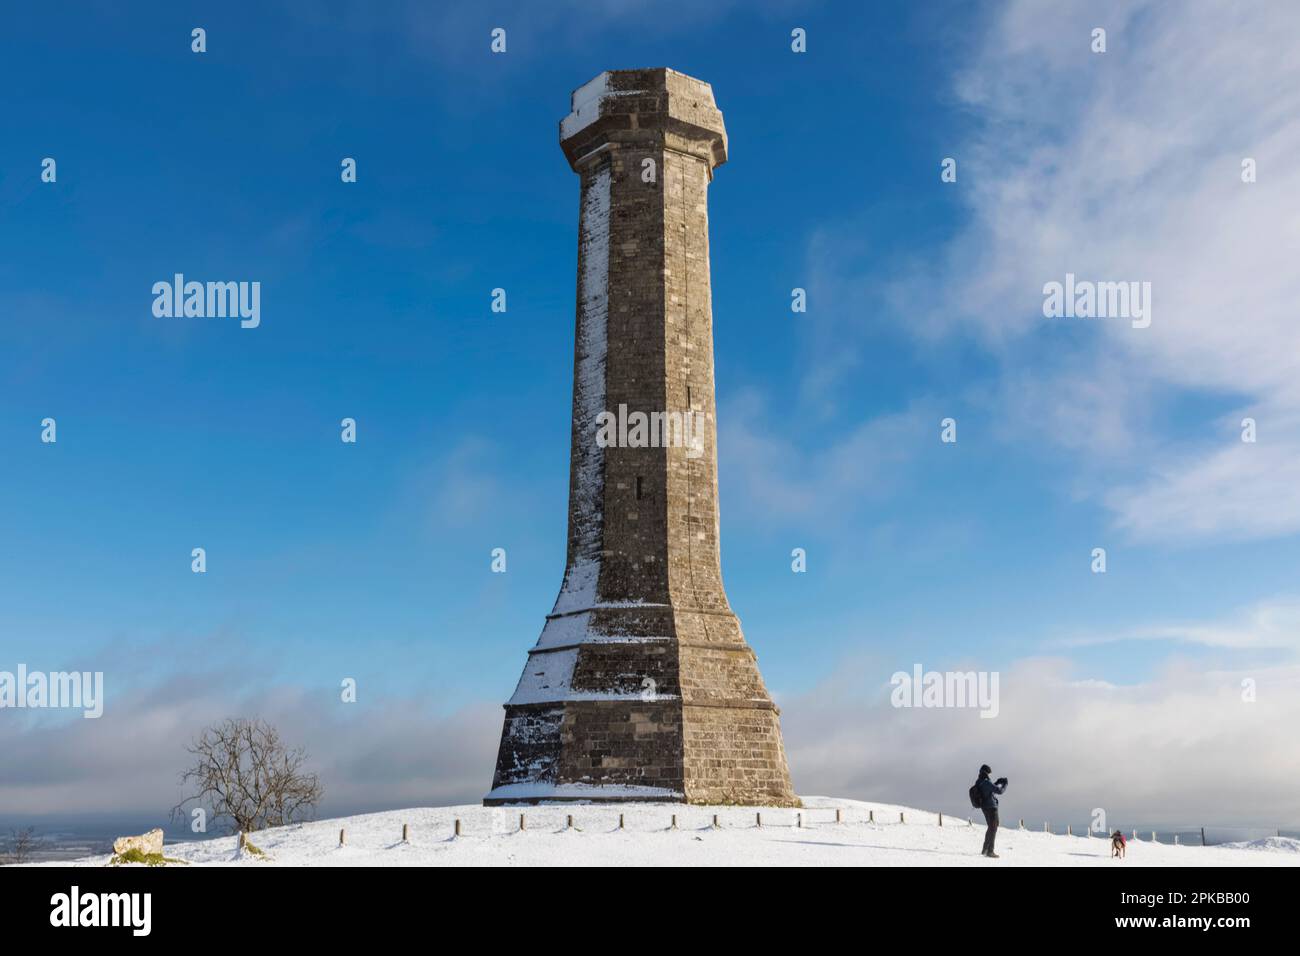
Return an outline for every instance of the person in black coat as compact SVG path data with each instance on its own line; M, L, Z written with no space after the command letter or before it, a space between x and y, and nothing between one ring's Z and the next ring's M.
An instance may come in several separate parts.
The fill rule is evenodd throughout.
M980 768L977 786L980 799L980 805L988 827L985 836L982 855L992 858L999 858L994 851L994 845L999 824L998 795L1005 793L1008 782L1006 777L991 780L991 768L986 764Z

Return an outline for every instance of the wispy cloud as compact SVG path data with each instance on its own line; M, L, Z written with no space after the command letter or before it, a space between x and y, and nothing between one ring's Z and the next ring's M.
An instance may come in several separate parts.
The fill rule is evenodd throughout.
M797 788L804 793L832 793L964 813L961 800L978 764L987 761L1014 780L1006 816L1078 823L1102 806L1116 823L1135 822L1296 825L1294 781L1300 770L1300 752L1285 729L1300 725L1300 600L1278 598L1218 621L1147 625L1105 640L1172 640L1229 651L1290 650L1286 662L1206 667L1172 658L1140 684L1126 680L1123 654L1114 655L1114 670L1093 673L1060 658L1022 658L1002 670L998 717L984 720L973 710L892 708L888 681L898 663L870 653L846 660L809 692L780 700L786 743ZM230 715L260 716L277 725L288 743L305 746L327 789L323 814L478 801L489 781L500 729L500 704L489 700L449 710L418 694L393 694L342 704L337 686L257 679L259 654L233 639L229 653L212 645L167 675L129 659L131 648L117 643L106 657L120 662L103 718L93 721L32 712L0 721L6 772L0 783L0 806L13 816L82 814L163 815L181 796L176 777L187 761L183 747L202 726ZM970 659L924 661L928 669L972 670L986 666ZM1242 681L1253 681L1256 700L1244 700ZM147 658L158 649L142 645L133 652Z
M773 408L759 392L750 389L738 394L722 408L719 440L723 473L738 482L742 497L734 503L742 514L762 515L766 521L799 520L804 528L819 520L842 520L854 502L867 503L879 500L903 485L926 440L937 447L940 415L927 413L919 406L870 418L844 431L799 426L809 418Z
M983 762L1013 781L1003 802L1004 820L1025 817L1030 825L1086 823L1097 806L1106 811L1110 825L1144 823L1296 826L1295 781L1300 773L1300 756L1290 735L1278 730L1300 724L1300 668L1293 666L1210 672L1172 662L1150 681L1126 686L1078 674L1074 665L1059 659L1020 660L1001 674L999 716L982 720L976 711L961 709L895 709L889 705L888 671L859 662L801 697L779 701L795 786L802 793L828 793L916 805L966 815L965 792ZM1255 681L1257 701L1243 701L1243 679Z
M1294 419L1300 405L1293 408L1274 403L1274 411L1247 409L1220 422L1207 423L1207 430L1220 436L1219 442L1201 441L1172 451L1167 458L1152 463L1142 480L1114 487L1105 497L1118 525L1138 538L1184 541L1209 537L1245 540L1300 532L1300 425ZM1242 418L1251 417L1262 432L1253 444L1240 441Z
M924 342L963 336L978 343L1001 364L1000 418L1039 423L1028 435L1077 453L1086 469L1105 456L1105 477L1091 484L1120 527L1144 541L1263 537L1300 531L1300 391L1294 371L1300 332L1295 320L1300 274L1294 267L1300 222L1292 197L1300 192L1300 62L1291 51L1300 29L1300 8L1293 4L1022 3L1006 4L954 81L957 100L970 115L975 132L952 150L960 165L956 192L967 209L966 223L941 250L868 283L870 294ZM1123 320L1044 319L1042 286L1069 273L1096 280L1152 282L1153 314L1151 327L1136 330ZM1160 433L1160 407L1190 395L1220 403L1177 437ZM1255 416L1263 439L1251 446L1221 420L1226 405L1233 421ZM844 263L828 281L861 295L863 278ZM1107 28L1107 52L1097 55L1088 48L1093 27ZM1242 183L1240 164L1248 156L1257 162L1258 182Z
M250 685L250 675L229 668L218 673L185 672L111 693L103 716L97 720L63 719L55 712L8 714L0 723L0 748L5 754L6 771L0 783L0 807L13 816L119 814L134 818L154 813L161 824L171 806L183 797L177 779L189 759L184 746L206 725L231 716L260 716L278 727L286 744L307 748L310 769L319 773L325 788L324 815L362 810L476 801L489 786L500 723L500 705L486 703L441 713L429 700L390 695L377 702L341 703L338 688L280 683Z
M1223 649L1243 650L1256 649L1287 649L1300 653L1300 599L1279 599L1255 604L1221 621L1203 622L1177 622L1148 625L1102 634L1069 638L1058 642L1063 647L1080 647L1136 641L1164 641L1188 643Z
M507 496L494 468L496 449L491 443L478 437L471 436L458 442L446 455L438 466L438 475L432 488L434 517L439 524L461 526L471 523L499 505Z

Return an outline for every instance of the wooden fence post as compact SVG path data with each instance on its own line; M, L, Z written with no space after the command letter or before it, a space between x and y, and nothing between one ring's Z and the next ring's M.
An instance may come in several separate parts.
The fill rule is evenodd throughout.
M939 812L938 817L938 826L941 827L943 826L943 816L942 812Z
M345 833L345 829L340 829L339 834L339 847L344 846L346 842Z
M521 812L519 820L519 828L520 832L526 831L526 823L525 814Z
M624 814L620 812L618 823L618 829L623 831L624 827Z
M718 815L714 813L712 820L712 829L720 829Z
M454 821L454 836L459 837L461 836L461 821L458 817Z
M1022 817L1020 820L1019 828L1024 831L1025 826L1023 818Z
M1207 846L1206 842L1205 831L1204 827L1201 827L1202 846Z
M404 823L402 827L402 837L401 842L405 843L409 841L409 824Z
M566 829L572 829L574 828L572 815L566 815Z
M869 822L874 823L874 809L869 810Z
M836 808L836 823L842 823L842 813L841 809Z
M674 830L678 829L677 818L676 814L671 815L671 822L670 829Z
M905 819L904 812L900 810L900 824L905 823Z
M762 827L761 812L756 813L756 825L759 829Z

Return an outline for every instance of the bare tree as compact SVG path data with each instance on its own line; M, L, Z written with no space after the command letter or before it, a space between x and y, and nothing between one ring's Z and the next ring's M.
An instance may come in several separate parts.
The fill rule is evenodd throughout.
M36 836L34 827L29 826L22 829L11 829L7 852L0 854L0 863L7 864L21 864L30 862L35 853L44 846L45 841Z
M276 728L259 719L231 718L207 728L186 748L196 762L180 776L182 785L195 791L172 809L172 819L183 819L190 803L209 806L215 821L225 821L231 832L249 832L312 818L324 792L317 776L302 769L307 757L303 748L289 750L281 741Z

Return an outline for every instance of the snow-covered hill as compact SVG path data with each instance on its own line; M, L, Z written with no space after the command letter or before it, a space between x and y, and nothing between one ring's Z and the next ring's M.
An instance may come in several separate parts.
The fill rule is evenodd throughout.
M980 854L983 822L945 816L941 827L936 814L902 807L823 797L804 797L804 810L684 806L676 804L560 805L492 809L474 805L392 811L315 822L259 832L251 838L266 858L238 852L236 837L166 845L165 856L201 865L452 866L612 865L981 866L1251 866L1300 865L1300 841L1277 838L1229 847L1174 846L1130 840L1126 860L1110 860L1109 841L1100 837L1065 836L1003 827L997 840L998 860L985 860ZM104 865L108 856L76 861L75 865ZM410 842L401 842L403 824L409 824ZM339 829L346 830L346 845L339 846ZM526 830L519 832L520 813L526 815ZM454 821L460 819L461 835L454 837ZM621 812L625 828L617 829ZM565 828L570 815L575 828Z

